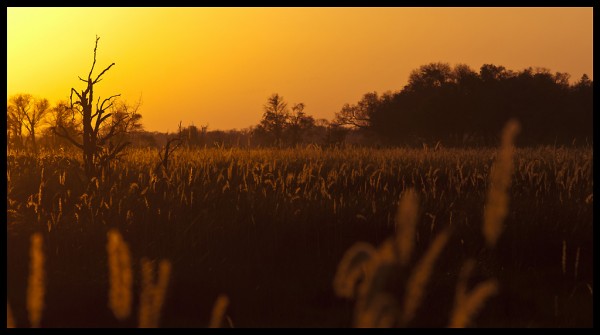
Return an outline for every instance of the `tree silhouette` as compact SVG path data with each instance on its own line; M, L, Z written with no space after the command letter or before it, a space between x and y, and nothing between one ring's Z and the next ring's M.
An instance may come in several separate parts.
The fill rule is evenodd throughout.
M49 110L50 105L47 99L35 99L29 94L18 94L10 98L8 107L7 108L7 128L10 129L13 134L13 140L17 143L17 147L21 145L22 127L24 127L28 132L29 141L34 152L37 152L36 135L36 131L42 123Z
M70 109L81 116L82 124L82 142L80 143L72 137L63 125L58 125L54 130L56 134L65 138L82 151L85 172L88 177L96 176L99 171L101 160L106 161L117 156L130 142L114 143L111 139L120 134L130 131L132 126L139 124L139 115L136 107L131 110L117 110L113 108L115 100L120 94L113 95L100 101L100 97L94 102L94 87L101 81L103 76L115 63L110 64L93 79L92 75L96 64L96 56L99 37L96 37L92 66L86 80L80 77L78 78L87 85L79 93L75 88L71 88L70 101Z
M275 144L281 146L283 143L283 137L289 116L289 111L287 105L282 96L281 96L276 93L269 97L267 103L263 106L264 112L263 117L258 127L260 132L262 132L273 137Z
M261 125L267 132L273 134L275 138L275 145L283 145L283 134L285 130L289 116L289 112L286 101L284 102L283 98L277 94L273 94L268 100L267 104L264 105L264 113Z
M8 143L17 150L23 148L22 137L22 126L25 115L31 108L31 103L33 99L30 94L18 94L9 98L9 103L7 107L7 119Z
M59 101L55 106L51 108L48 114L47 122L49 126L48 130L51 132L47 135L52 135L52 145L55 147L66 145L69 143L65 138L56 135L55 130L56 128L60 127L72 138L77 138L80 134L79 130L81 126L80 121L73 116L75 116L72 112L68 101Z
M306 132L315 127L315 121L313 117L309 115L307 115L304 111L305 106L304 103L297 103L292 108L292 112L289 117L287 128L288 138L291 145L295 145L300 143Z
M421 66L420 68L412 71L409 77L408 83L408 88L415 90L436 87L440 87L444 84L453 80L453 72L449 64L439 62L441 63L433 63Z
M42 122L49 110L50 106L48 99L41 99L39 100L35 100L31 113L26 113L23 124L29 133L30 139L34 152L37 152L36 135L36 130Z
M263 106L264 113L259 125L253 131L254 137L264 144L269 145L273 144L280 147L286 145L296 145L307 140L307 136L315 129L315 121L313 117L305 113L305 103L295 103L290 110L287 103L279 94L275 93L268 98L267 103Z
M351 126L356 129L366 129L377 136L382 143L388 145L413 145L420 146L424 143L434 144L441 140L445 146L478 145L497 145L500 127L512 117L520 120L524 131L518 142L523 145L556 144L574 143L578 137L582 143L593 138L593 83L586 75L573 85L569 85L569 73L553 72L544 68L527 68L517 72L492 64L484 64L477 73L465 64L459 64L452 68L448 63L432 63L421 66L410 74L407 85L400 91L379 96L376 92L368 93L355 105L346 104L336 115L335 123Z
M505 79L510 76L510 72L507 72L505 66L498 66L491 64L484 64L480 69L480 76L483 82L491 82L500 80Z
M379 104L379 99L376 92L365 93L359 102L355 105L345 104L340 111L336 114L334 122L339 125L347 125L356 128L367 129L371 124L371 118Z

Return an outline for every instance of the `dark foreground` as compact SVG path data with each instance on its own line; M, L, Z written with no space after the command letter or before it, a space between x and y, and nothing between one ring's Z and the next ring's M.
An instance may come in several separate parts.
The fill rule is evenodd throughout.
M413 186L420 197L420 218L417 228L416 253L420 256L438 233L449 226L453 233L434 269L421 307L409 327L446 327L454 301L458 272L466 259L477 260L473 282L496 277L501 291L487 302L471 325L478 327L591 327L593 306L593 178L592 149L522 149L517 152L506 227L495 250L486 249L480 231L490 168L495 150L346 150L203 150L178 153L167 174L153 172L157 154L151 151L133 151L106 178L87 183L71 158L51 156L41 159L8 155L7 296L18 327L29 327L26 304L30 236L35 232L43 233L46 277L46 295L41 327L136 327L140 258L170 259L173 270L161 316L160 327L207 327L216 296L226 293L230 302L226 312L235 327L352 327L354 302L336 297L332 287L333 277L344 252L358 240L376 245L394 233L394 217L401 192ZM117 227L130 247L135 274L133 314L128 320L119 323L108 306L107 232ZM38 199L43 166L45 183Z

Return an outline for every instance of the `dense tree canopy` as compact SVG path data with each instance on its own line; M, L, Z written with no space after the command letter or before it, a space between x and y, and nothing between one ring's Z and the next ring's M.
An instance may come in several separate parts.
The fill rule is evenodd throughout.
M422 66L411 73L407 85L400 91L377 97L377 93L368 93L355 105L346 105L337 113L336 118L340 124L350 125L367 130L376 135L383 144L394 145L441 141L448 145L495 145L500 130L508 119L515 118L522 122L523 132L520 141L523 145L586 143L591 143L593 135L592 116L593 84L586 75L570 86L568 74L558 72L554 74L543 68L529 68L516 72L491 64L484 64L478 73L461 63L453 68L448 64L433 63Z

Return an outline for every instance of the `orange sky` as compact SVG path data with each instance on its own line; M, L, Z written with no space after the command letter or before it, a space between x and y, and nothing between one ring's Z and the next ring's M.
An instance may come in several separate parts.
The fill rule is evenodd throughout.
M123 98L132 103L141 96L143 121L146 130L175 131L180 120L183 125L209 125L209 129L244 128L258 123L262 115L262 106L272 93L279 93L290 104L304 101L307 113L317 118L331 119L344 103L356 103L368 91L399 90L405 85L410 71L430 62L466 63L477 71L482 64L491 63L515 70L538 66L569 73L575 81L585 72L593 79L593 8L7 8L7 97L21 92L47 98L53 103L60 99L68 99L70 88L83 89L77 76L87 76L91 65L95 34L100 36L96 69L100 71L112 62L116 63L96 89L96 95L106 96L121 92Z

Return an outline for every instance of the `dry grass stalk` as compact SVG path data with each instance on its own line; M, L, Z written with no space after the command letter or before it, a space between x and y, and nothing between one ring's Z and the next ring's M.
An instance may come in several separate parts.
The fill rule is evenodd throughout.
M402 196L396 217L396 230L397 228L396 238L400 263L404 265L408 264L413 250L415 238L415 228L417 223L418 205L418 199L416 193L413 189L408 189Z
M16 324L15 323L10 305L7 300L7 328L16 328Z
M457 285L454 309L452 313L449 327L454 328L462 328L468 326L473 318L481 308L486 300L493 295L497 293L498 287L498 283L494 278L478 284L469 294L467 291L467 284L475 264L474 260L468 260L462 267Z
M392 323L395 319L394 314L390 314L390 310L395 309L397 304L392 297L382 298L385 282L395 265L396 258L393 241L387 239L378 250L366 242L359 242L353 245L345 254L338 267L334 280L334 290L339 297L356 298L354 322L356 327L378 327Z
M496 243L504 228L503 222L508 212L509 199L508 192L511 182L511 177L513 169L514 140L520 129L519 123L515 120L510 120L506 125L502 134L502 143L495 162L490 171L490 186L488 192L487 201L484 210L484 217L483 234L489 247L491 248L495 247Z
M45 285L44 281L45 279L44 264L43 241L41 233L36 233L31 236L30 259L30 269L27 292L27 308L31 327L35 328L39 328L44 306Z
M397 307L398 306L397 302L393 297L386 293L378 292L370 302L369 306L356 315L355 320L355 326L359 328L389 328L394 326L395 324L398 312Z
M139 328L157 328L160 317L160 313L166 293L171 271L171 263L166 260L161 260L159 266L158 281L154 282L155 275L153 262L146 258L142 258L141 263L142 268L141 272L142 278L142 290L140 295L139 320Z
M152 299L153 293L152 291L153 287L152 282L154 275L153 267L151 263L148 259L144 258L141 261L141 276L142 280L139 307L139 328L150 328L152 324Z
M131 258L129 249L121 234L115 229L111 229L108 233L108 240L107 247L109 267L109 278L110 282L109 295L109 306L118 320L123 320L129 317L131 313L133 275L131 265Z
M406 290L403 312L401 319L401 323L405 325L412 320L416 312L420 305L425 292L425 288L429 280L435 262L448 241L450 234L447 230L439 234L431 244L424 255L416 266L408 280Z
M400 310L397 300L385 292L385 286L391 272L395 270L399 263L403 265L408 264L414 245L415 228L417 220L418 204L416 193L412 189L405 192L399 205L398 213L396 217L397 233L395 237L386 240L376 249L368 243L360 242L355 244L347 251L339 265L334 280L334 288L338 296L353 298L356 294L355 321L355 327L392 327L398 322ZM404 313L400 317L403 324L409 323L420 304L424 290L433 269L433 265L447 242L450 233L445 231L436 238L416 267L407 283Z
M376 256L380 263L393 265L397 266L398 260L398 253L397 244L395 240L391 238L388 238L379 245Z
M377 251L372 245L364 242L358 242L353 245L344 255L338 266L334 279L334 290L336 294L341 297L354 298L355 296L357 286L362 279L364 279L366 272L366 265L375 255Z
M229 302L229 298L225 295L221 294L218 297L213 308L209 328L220 328L223 323L225 312L228 306Z
M359 287L357 301L355 307L355 326L360 328L369 327L381 327L382 322L389 317L381 314L382 313L389 314L391 310L397 310L397 303L395 299L390 296L382 299L382 295L386 295L385 290L385 286L391 273L395 270L398 265L380 257L378 253L367 265L363 282Z

